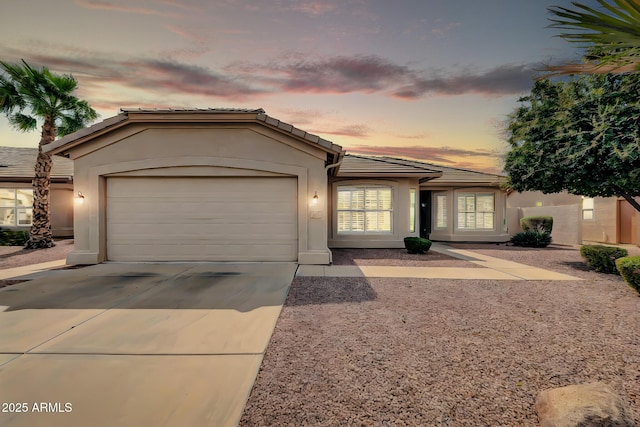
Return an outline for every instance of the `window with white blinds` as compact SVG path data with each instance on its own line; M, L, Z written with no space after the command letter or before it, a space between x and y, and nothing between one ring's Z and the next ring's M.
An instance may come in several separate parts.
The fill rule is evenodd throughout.
M391 187L376 186L340 186L338 189L337 212L337 233L392 233L392 191Z
M435 199L436 209L435 207L436 215L435 228L440 229L446 229L448 226L448 220L447 195L436 195Z
M459 193L457 197L457 225L458 229L471 230L494 229L495 217L495 198L493 193Z
M416 218L417 196L417 190L413 188L409 190L409 199L410 203L409 210L409 232L413 234L416 230Z

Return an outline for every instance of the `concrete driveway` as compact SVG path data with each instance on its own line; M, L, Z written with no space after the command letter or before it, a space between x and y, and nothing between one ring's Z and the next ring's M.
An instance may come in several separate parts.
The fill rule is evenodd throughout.
M236 426L240 418L296 269L295 263L254 263L138 264L110 263L75 270L51 271L32 281L0 289L0 426Z

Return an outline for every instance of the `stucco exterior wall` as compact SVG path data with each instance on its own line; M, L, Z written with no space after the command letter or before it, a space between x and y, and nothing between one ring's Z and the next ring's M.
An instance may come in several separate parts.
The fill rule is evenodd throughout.
M522 192L511 192L507 198L507 207L511 208L514 207L519 208L553 206L559 206L572 205L576 204L580 205L582 200L581 196L574 195L564 192L547 194L537 191L526 191Z
M327 226L327 181L325 167L326 153L320 149L258 124L227 125L223 124L180 125L158 123L151 125L134 124L97 138L71 151L70 155L75 161L74 191L81 191L85 196L85 202L75 208L75 250L68 256L68 264L89 264L103 262L106 256L105 233L106 228L105 209L105 178L109 176L265 176L282 175L298 177L298 262L305 264L329 264L330 252L326 246ZM311 208L310 201L315 193L319 195L318 203Z
M52 233L54 237L74 237L73 223L74 201L73 184L68 184L52 184L51 191L51 206L50 204L51 215Z
M572 245L580 245L583 239L582 214L582 197L564 192L547 194L537 191L527 191L523 192L512 192L507 197L509 234L514 235L521 230L519 219L529 216L551 216L555 219L552 233L553 243Z
M328 244L329 248L404 248L404 237L413 236L419 236L418 214L419 181L415 178L389 178L387 179L333 179L331 183L331 205L329 210L331 214ZM336 208L338 189L340 185L355 186L388 186L392 188L393 224L391 233L364 234L360 233L338 233L337 227ZM410 232L410 189L416 189L415 231Z
M596 197L594 200L594 216L593 220L582 220L583 234L583 240L588 241L614 244L618 242L617 229L617 199L614 197L608 198Z
M540 192L525 192L519 193L515 192L508 195L508 217L509 231L511 235L519 230L519 219L529 214L523 214L523 209L536 207L540 208L539 212L552 212L551 208L557 206L566 207L565 212L561 210L554 213L554 242L570 244L582 244L582 242L591 242L615 244L620 242L619 230L620 224L618 198L614 197L605 198L601 197L594 198L593 219L582 219L582 196L572 195L565 192L553 194L544 194ZM575 223L565 220L573 216L578 212ZM640 236L635 237L640 241ZM562 235L558 234L561 230Z
M580 245L582 241L581 206L574 204L572 205L519 208L518 228L520 218L532 216L553 216L552 243L570 245Z

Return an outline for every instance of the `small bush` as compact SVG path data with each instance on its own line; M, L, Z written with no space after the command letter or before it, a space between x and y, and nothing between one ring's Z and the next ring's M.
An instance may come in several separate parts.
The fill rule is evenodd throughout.
M29 238L29 232L27 231L20 230L0 229L0 246L24 246Z
M520 224L523 231L527 231L531 230L536 231L543 233L551 234L553 226L553 217L549 216L531 216L529 217L525 217L520 220Z
M628 285L640 293L640 256L632 256L626 257L619 258L615 261L617 269L621 276L624 278Z
M540 248L548 246L551 242L552 239L549 233L532 230L529 230L517 233L511 238L511 242L516 246L529 247Z
M615 262L618 258L626 257L628 254L627 250L623 248L600 245L585 245L580 248L580 255L586 260L588 265L592 267L597 272L612 274L618 274Z
M430 248L433 243L429 240L424 238L418 237L404 237L404 244L409 254L423 254L427 252Z

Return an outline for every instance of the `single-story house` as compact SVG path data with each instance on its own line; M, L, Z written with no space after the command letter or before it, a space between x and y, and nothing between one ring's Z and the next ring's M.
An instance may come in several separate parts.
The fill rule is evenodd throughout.
M32 222L33 200L33 193L32 184L38 148L10 147L0 146L0 227L5 229L24 230L29 231ZM51 174L51 189L50 198L52 233L54 237L73 237L73 201L74 197L73 188L73 161L65 157L54 156Z
M403 247L403 237L420 235L442 241L507 241L506 194L498 185L503 177L402 159L349 155L338 145L268 116L262 109L206 109L172 110L125 109L115 116L49 144L45 150L74 160L74 192L85 202L76 204L74 218L75 248L68 258L70 264L91 264L109 261L295 261L301 264L330 264L332 247Z
M544 194L540 192L527 191L519 193L514 191L507 196L508 222L510 230L519 230L519 219L526 216L543 215L551 215L554 219L554 225L552 235L554 242L568 244L581 244L585 242L595 242L613 244L640 244L640 215L629 202L622 198L616 197L598 197L592 198L569 194L565 192L550 194ZM640 202L640 198L635 199Z

